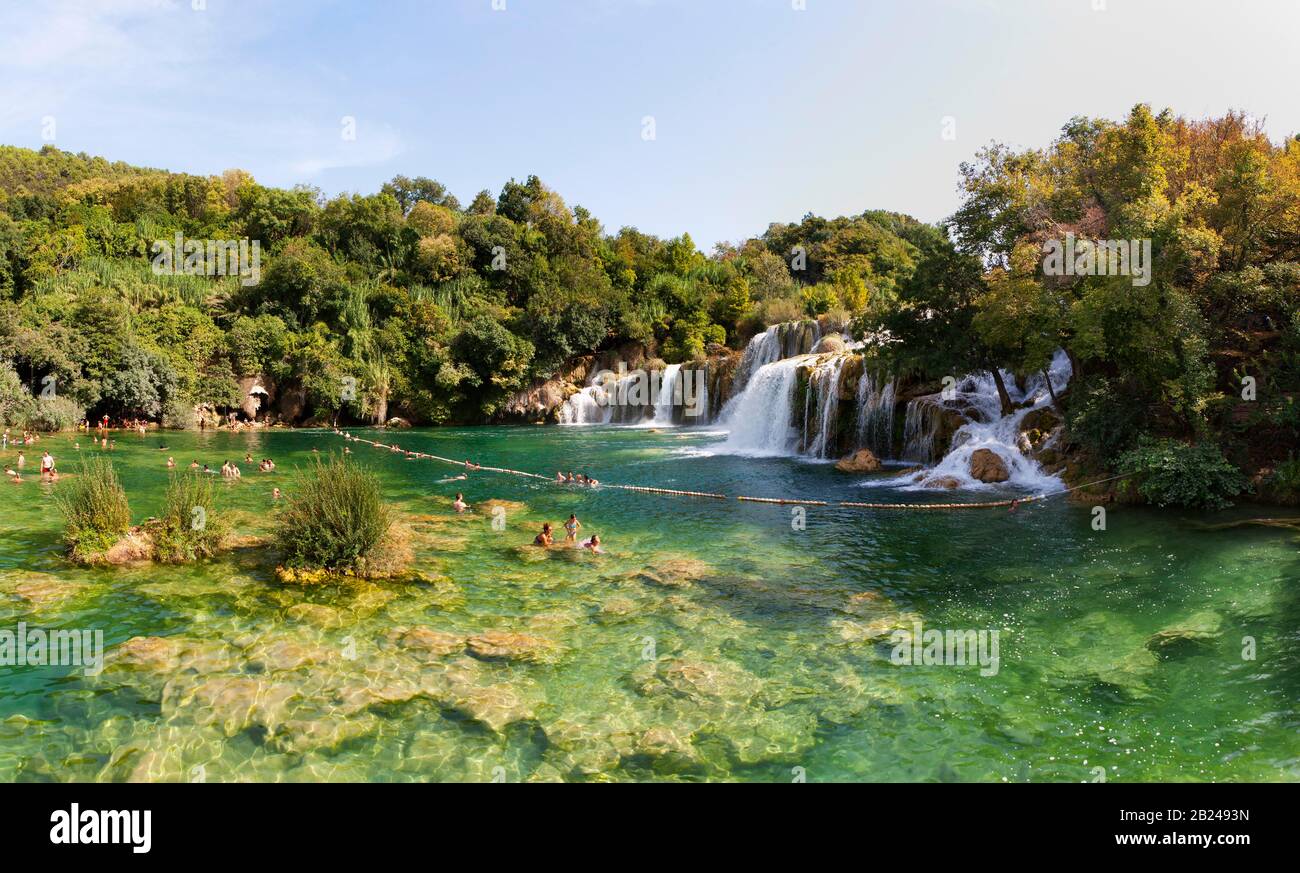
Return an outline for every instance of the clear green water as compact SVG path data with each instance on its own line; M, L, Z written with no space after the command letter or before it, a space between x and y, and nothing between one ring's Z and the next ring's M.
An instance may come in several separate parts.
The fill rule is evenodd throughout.
M1179 513L1111 508L1106 531L1093 531L1090 510L1057 500L1018 510L919 513L808 507L806 531L792 530L790 508L575 489L484 473L463 482L436 482L459 471L361 446L356 455L380 474L390 500L412 524L423 583L298 590L275 582L272 556L257 546L200 566L92 570L70 567L61 557L51 486L29 482L0 492L0 627L102 628L110 666L93 678L76 668L0 666L0 780L369 780L606 779L1032 781L1093 780L1102 766L1109 780L1293 780L1300 776L1300 551L1293 533L1253 527L1207 532ZM583 468L608 481L767 496L896 499L825 466L787 460L690 456L716 437L667 431L530 427L406 432L397 437L406 447L540 472ZM327 432L169 434L119 438L114 455L138 520L160 509L167 453L179 463L274 456L281 471L221 485L239 534L265 534L273 508L270 494L311 451L342 446ZM888 641L866 631L918 618L929 628L1000 630L1000 671L987 678L972 666L897 666ZM486 660L465 654L460 638L489 629L516 631L548 641L539 660ZM606 542L606 556L526 548L541 521L562 522L571 511ZM1144 647L1151 634L1208 612L1217 635L1158 660ZM168 636L174 661L114 660L113 649L134 636ZM450 633L453 651L438 655L391 641L393 630L417 626ZM509 500L505 530L493 529L490 510L455 518L448 505L459 489L470 503ZM53 449L65 471L74 468L70 437L39 443ZM1241 657L1247 636L1257 641L1256 659Z

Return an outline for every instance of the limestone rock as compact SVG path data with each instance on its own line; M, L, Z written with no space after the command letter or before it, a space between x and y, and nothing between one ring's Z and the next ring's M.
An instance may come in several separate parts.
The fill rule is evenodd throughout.
M835 468L839 471L847 473L866 473L879 471L882 467L879 459L868 449L863 448L841 459L835 464Z
M1214 612L1202 612L1193 615L1152 635L1146 642L1146 647L1163 659L1170 659L1202 650L1221 637L1222 618Z
M463 651L465 647L465 637L456 634L440 631L424 626L417 626L410 628L395 628L388 633L387 638L388 642L426 657L436 658Z
M972 477L982 482L993 483L1006 481L1011 477L1006 464L1001 457L991 450L987 449L979 449L972 453L970 460L970 472Z
M470 637L466 643L466 650L474 656L483 660L538 661L546 660L555 653L558 648L557 644L546 638L524 634L504 631L487 631Z

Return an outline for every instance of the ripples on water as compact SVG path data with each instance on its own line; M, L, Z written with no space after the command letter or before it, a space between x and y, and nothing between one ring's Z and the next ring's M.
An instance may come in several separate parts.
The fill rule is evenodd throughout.
M412 780L577 779L809 780L1092 780L1103 766L1109 780L1295 779L1299 771L1300 557L1294 535L1260 527L1204 532L1179 514L1112 507L1104 533L1091 530L1091 512L1058 499L1018 510L915 513L807 506L806 530L792 528L792 508L571 488L484 473L438 485L453 469L360 446L356 456L382 476L387 496L412 523L424 583L296 590L273 581L273 556L256 547L204 565L97 570L68 567L60 557L51 487L31 481L0 496L0 627L101 628L110 651L133 637L167 637L93 678L69 668L0 666L0 779ZM721 435L696 431L533 427L403 432L395 437L405 447L544 473L584 471L606 481L759 496L891 500L823 464L705 454ZM281 472L221 484L226 508L244 535L267 532L273 486L290 487L293 466L342 444L326 432L172 434L119 438L115 456L137 520L161 509L166 456L218 466L227 459L275 457ZM1000 671L982 678L977 667L902 667L890 663L890 644L872 632L916 620L931 628L1000 630ZM541 553L526 546L542 521L561 522L573 511L610 554ZM464 639L492 628L538 637L532 661L466 655ZM1144 645L1154 632L1209 615L1218 636L1157 660ZM446 650L416 646L399 630L421 626L445 633ZM75 468L70 439L46 439L66 472ZM495 531L482 502L505 500L507 530ZM481 511L459 519L448 511L456 490ZM1257 640L1257 660L1241 658L1247 636Z

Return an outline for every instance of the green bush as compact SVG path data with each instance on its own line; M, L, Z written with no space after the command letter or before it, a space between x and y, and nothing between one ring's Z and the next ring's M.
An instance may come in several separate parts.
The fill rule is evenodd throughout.
M360 573L373 558L393 523L392 515L384 505L377 477L345 457L331 456L328 462L317 458L308 469L300 471L290 489L291 496L276 520L276 538L285 566L293 568L322 569L339 573Z
M1174 505L1202 509L1221 509L1232 505L1229 499L1248 490L1248 482L1241 472L1224 458L1218 446L1209 442L1201 442L1193 445L1170 439L1155 439L1145 436L1140 439L1137 447L1120 457L1120 472L1136 475L1138 491L1150 501L1160 506Z
M1300 459L1291 454L1287 460L1277 464L1272 474L1267 481L1267 489L1276 500L1292 505L1300 502Z
M83 463L77 474L60 483L55 492L55 501L65 519L64 538L74 558L83 560L94 554L110 549L130 528L130 512L126 494L119 481L110 460L93 457Z
M1119 388L1106 379L1095 377L1082 381L1072 388L1067 402L1066 417L1067 431L1072 440L1099 458L1110 458L1132 447L1140 432L1142 420L1141 409L1133 404Z
M26 427L35 409L35 400L13 368L8 364L0 363L0 426L13 427Z
M217 510L216 502L217 489L213 478L192 473L172 473L165 497L165 507L159 521L151 532L154 540L156 560L166 563L183 563L214 556L219 549L227 531L227 525Z
M85 409L70 398L62 396L37 397L34 410L29 419L29 425L32 429L47 432L54 432L74 429L85 416Z
M193 403L183 396L173 395L167 399L163 405L162 414L162 423L164 427L181 430L192 430L198 426Z

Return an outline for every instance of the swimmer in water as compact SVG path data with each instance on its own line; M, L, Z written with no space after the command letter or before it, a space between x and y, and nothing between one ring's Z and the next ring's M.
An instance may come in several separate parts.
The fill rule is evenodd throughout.
M581 526L581 522L577 519L576 514L571 514L564 525L566 532L566 542L576 543L576 535Z
M464 502L462 493L457 493L455 501L453 503L453 508L455 508L458 513L464 513L469 506Z
M534 545L545 547L549 547L553 544L552 527L550 523L544 523L541 532L534 538Z
M172 469L176 466L175 462L173 458L169 456L167 459L166 466L168 469Z
M281 497L281 490L277 487L273 488L273 492L272 496L274 500L278 501Z
M581 547L590 551L594 554L603 554L603 550L601 547L601 543L598 535L594 535L581 543Z

